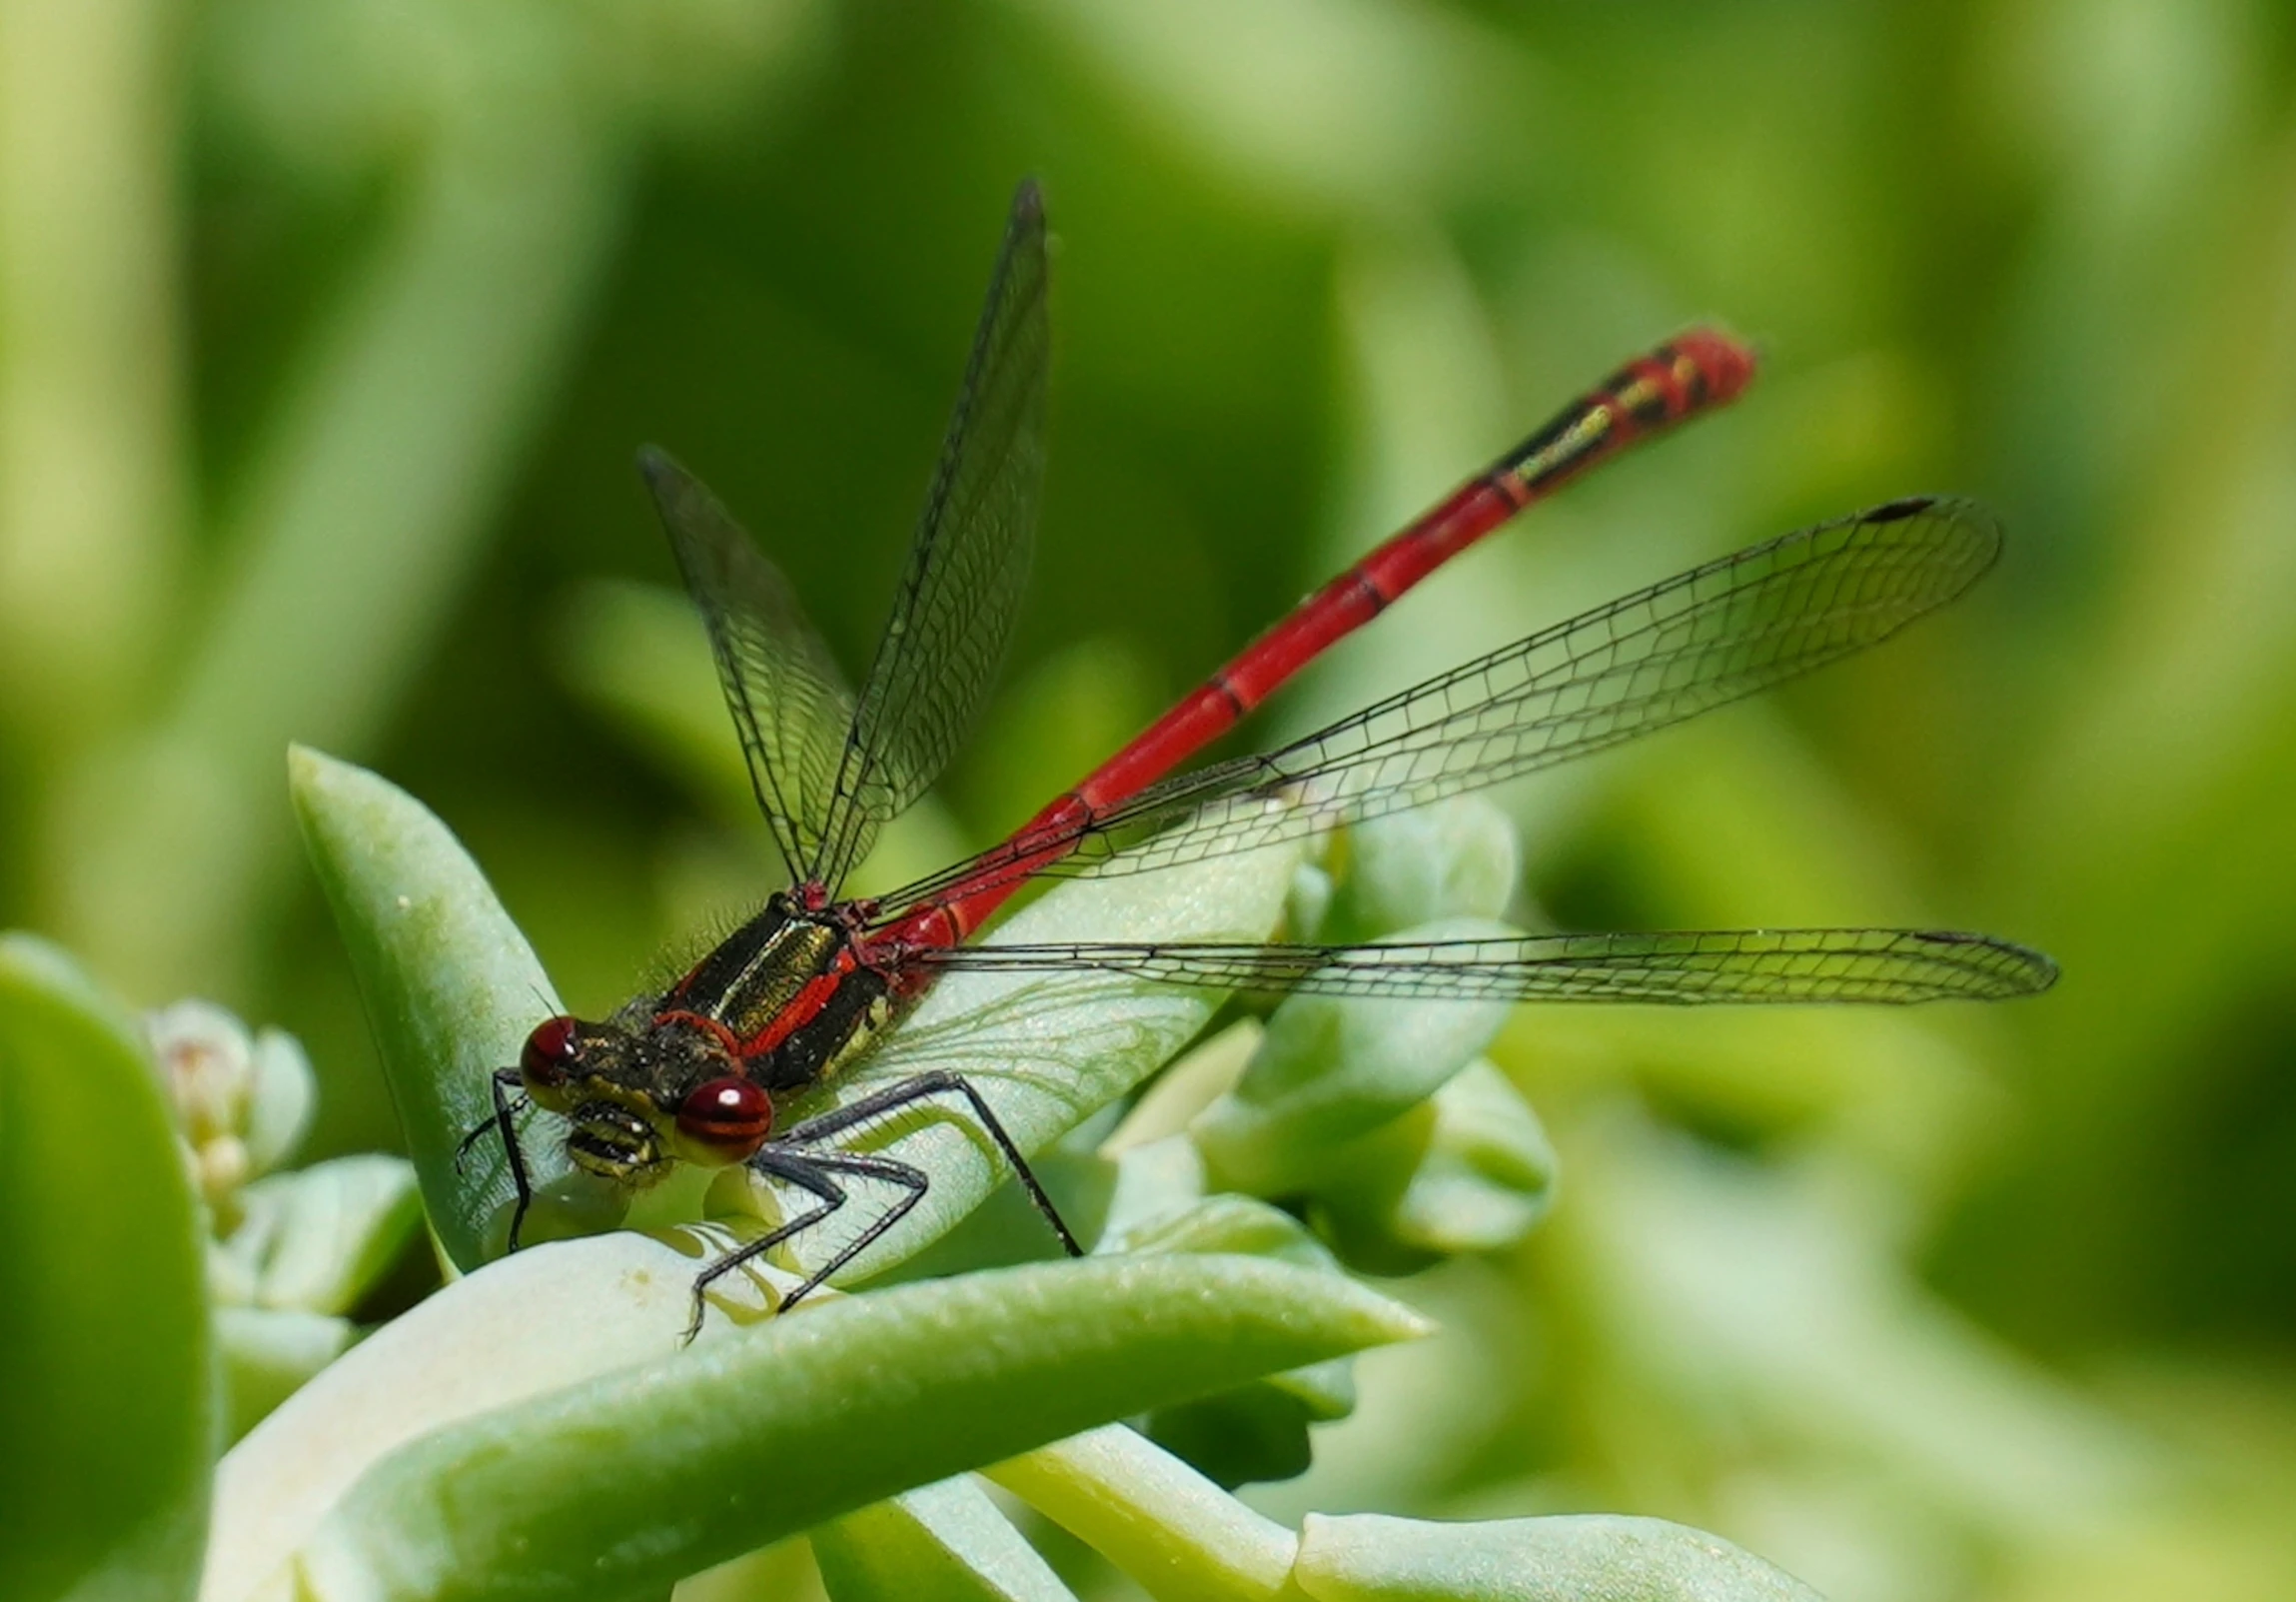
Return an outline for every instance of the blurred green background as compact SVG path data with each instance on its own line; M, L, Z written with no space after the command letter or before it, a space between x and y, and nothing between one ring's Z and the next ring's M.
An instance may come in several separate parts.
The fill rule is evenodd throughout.
M1362 1413L1325 1433L1310 1477L1251 1493L1266 1508L1490 1515L1588 1507L1661 1513L1724 1532L1844 1599L2296 1596L2296 44L2286 7L2230 0L1513 5L1430 0L1003 0L921 7L800 0L0 0L0 915L63 937L141 1004L204 993L302 1033L324 1075L321 1151L395 1142L349 973L302 862L281 780L291 738L372 764L430 801L468 839L578 1009L610 1007L699 927L770 888L772 872L630 462L643 440L678 452L759 533L849 665L864 663L919 501L1013 182L1040 175L1058 234L1053 462L1034 588L999 701L893 867L993 839L1319 579L1631 353L1705 315L1761 342L1766 376L1732 412L1615 468L1458 564L1272 711L1264 738L1732 546L1900 493L1953 489L2004 511L2012 553L1977 597L1863 663L1506 798L1533 841L1525 905L1570 926L1928 921L1987 927L2049 948L2067 969L2054 995L1998 1011L1681 1016L1523 1008L1497 1055L1548 1116L1568 1166L1554 1220L1516 1257L1452 1264L1409 1289L1448 1321L1440 1340L1365 1361ZM657 738L664 705L691 710L692 739Z

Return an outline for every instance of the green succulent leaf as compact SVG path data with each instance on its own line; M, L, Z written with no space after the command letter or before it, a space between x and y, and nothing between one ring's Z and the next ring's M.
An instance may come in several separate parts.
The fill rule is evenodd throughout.
M1498 919L1504 915L1520 883L1521 839L1513 819L1486 797L1471 795L1391 813L1350 829L1346 837L1347 873L1330 913L1331 923L1322 937L1337 940L1374 940L1408 927L1454 918Z
M1388 1123L1333 1150L1310 1193L1308 1210L1318 1232L1352 1268L1390 1276L1417 1271L1453 1254L1504 1250L1524 1239L1544 1215L1553 1196L1558 1160L1537 1113L1494 1064L1478 1057L1426 1100Z
M215 1313L228 1405L227 1434L236 1441L353 1345L357 1328L345 1317L303 1311L243 1306L219 1306Z
M463 846L436 815L397 787L362 769L298 746L289 755L290 786L311 858L349 952L435 1233L450 1261L467 1272L489 1256L489 1228L513 1187L498 1143L482 1139L458 1165L457 1154L465 1135L494 1116L488 1075L517 1060L525 1037L539 1019L562 1009L538 959ZM539 1182L565 1172L564 1156L546 1142L528 1142L528 1160Z
M1266 1377L1238 1389L1152 1411L1143 1425L1149 1437L1224 1487L1290 1478L1306 1471L1313 1459L1307 1425L1348 1416L1356 1402L1351 1358L1339 1357ZM1330 1250L1289 1213L1253 1198L1227 1194L1205 1198L1191 1207L1130 1231L1122 1242L1125 1249L1150 1251L1243 1252L1333 1273L1340 1271Z
M0 1436L9 1447L0 1457L0 1595L11 1597L189 1596L197 1576L220 1413L205 1287L205 1233L173 1118L135 1023L56 948L27 935L0 935L0 1216L8 1220L9 1248L0 1254Z
M203 1595L211 1602L238 1602L281 1573L294 1550L377 1459L434 1429L613 1370L675 1353L691 1309L691 1281L704 1253L726 1245L677 1232L661 1239L621 1231L528 1249L461 1278L376 1331L300 1389L226 1454L217 1472L215 1511ZM713 1305L701 1339L716 1339L731 1327L727 1308Z
M1154 1406L1231 1387L1257 1375L1420 1333L1418 1317L1345 1278L1248 1257L1170 1255L1022 1266L836 1300L634 1367L621 1367L436 1428L383 1454L291 1544L304 1593L316 1599L509 1598L535 1602L636 1593L904 1491ZM313 1386L243 1444L244 1453L300 1409L377 1407L371 1387ZM233 1558L241 1589L210 1584L214 1602L232 1602L272 1573L250 1549ZM525 1256L454 1286L403 1323L526 1260ZM645 1319L604 1314L625 1331L651 1321L655 1341L673 1340L656 1304ZM532 1299L503 1306L537 1347ZM592 1283L585 1303L603 1305L630 1292ZM582 1242L531 1254L591 1260ZM324 1447L327 1430L301 1419L305 1440ZM258 1490L233 1476L232 1495Z
M422 1222L415 1171L402 1158L358 1153L252 1182L241 1191L242 1222L220 1249L236 1280L245 1281L248 1301L258 1307L345 1315L397 1260Z
M1314 1602L1818 1602L1817 1594L1777 1568L1717 1537L1662 1520L1613 1516L1565 1516L1476 1523L1441 1523L1377 1515L1309 1516L1303 1523L1295 1581Z
M1075 1602L1074 1596L972 1478L961 1476L912 1490L820 1526L809 1535L813 1552L831 1602Z
M1397 1116L1433 1093L1487 1046L1510 1012L1506 1000L1407 1001L1375 996L1337 997L1301 994L1288 997L1269 1018L1265 1035L1235 1088L1195 1118L1190 1127L1215 1185L1268 1196L1293 1195L1309 1186L1337 1146ZM1517 931L1484 919L1457 919L1415 926L1400 937L1416 940L1510 937Z

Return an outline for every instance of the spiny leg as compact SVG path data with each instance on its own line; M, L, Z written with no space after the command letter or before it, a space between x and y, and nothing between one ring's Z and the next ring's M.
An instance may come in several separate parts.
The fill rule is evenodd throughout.
M515 1113L530 1104L523 1093L514 1100L505 1090L523 1088L522 1072L514 1067L495 1070L490 1079L495 1116L470 1130L456 1147L455 1164L459 1174L470 1149L490 1131L499 1135L516 1190L517 1201L507 1239L506 1252L518 1251L521 1226L531 1204L533 1192L515 1122Z
M900 1184L906 1192L858 1237L781 1299L777 1310L784 1311L857 1255L916 1204L930 1185L925 1175L913 1166L890 1159L854 1154L800 1155L767 1147L748 1159L747 1166L755 1171L786 1180L811 1192L821 1204L728 1252L698 1275L693 1284L693 1314L681 1341L689 1343L698 1333L705 1311L705 1294L710 1283L841 1209L851 1198L829 1174L838 1170Z
M789 1163L778 1159L769 1145L751 1157L747 1164L752 1170L791 1181L812 1193L820 1204L808 1212L781 1222L766 1233L731 1250L703 1270L692 1284L693 1311L680 1343L689 1343L697 1336L706 1310L705 1295L710 1284L790 1237L838 1211L849 1199L844 1190L820 1171L817 1163L803 1157Z
M1024 1187L1033 1205L1052 1229L1066 1252L1074 1258L1085 1254L1012 1139L977 1088L961 1076L948 1070L925 1071L833 1110L808 1119L776 1138L775 1145L809 1144L844 1131L884 1113L937 1094L955 1093L964 1096Z
M843 1246L782 1299L780 1307L784 1311L862 1253L920 1202L930 1186L926 1173L912 1165L885 1157L847 1153L799 1156L783 1153L782 1161L791 1167L812 1166L820 1170L841 1171L902 1185L904 1193L883 1209L855 1238ZM823 1184L835 1185L823 1172L818 1175Z

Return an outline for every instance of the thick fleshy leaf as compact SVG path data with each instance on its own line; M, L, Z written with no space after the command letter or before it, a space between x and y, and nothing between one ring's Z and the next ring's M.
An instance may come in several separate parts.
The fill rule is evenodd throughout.
M1503 1000L1405 1000L1385 997L1293 995L1268 1020L1265 1036L1235 1089L1195 1118L1190 1126L1215 1185L1271 1196L1287 1195L1308 1186L1335 1146L1373 1129L1429 1096L1485 1047L1507 1017L1511 1004ZM1506 938L1518 931L1483 919L1457 919L1415 927L1398 937L1414 939Z
M1298 1545L1291 1531L1258 1514L1181 1461L1123 1425L1087 1431L992 1466L984 1474L1110 1558L1159 1602L1195 1602L1208 1596L1260 1602L1298 1596L1287 1585Z
M1558 1160L1543 1126L1527 1100L1489 1060L1479 1057L1417 1107L1332 1152L1309 1197L1309 1214L1317 1230L1351 1266L1370 1273L1400 1274L1418 1271L1451 1254L1503 1250L1519 1242L1539 1223L1552 1199Z
M301 1542L295 1573L307 1596L329 1602L448 1597L549 1602L637 1593L881 1499L1149 1407L1230 1387L1257 1375L1419 1333L1419 1318L1347 1279L1251 1258L1174 1255L1021 1266L834 1300L730 1337L483 1413L425 1434L377 1461ZM318 1390L314 1385L274 1417L276 1423Z
M359 768L298 746L289 756L291 790L310 855L349 952L435 1232L455 1266L468 1271L488 1256L488 1227L513 1188L498 1142L481 1139L459 1166L456 1151L467 1133L493 1117L489 1075L516 1060L525 1037L540 1018L562 1009L540 963L459 841L435 814L395 786ZM551 1143L530 1140L526 1152L539 1182L565 1171L564 1155Z
M664 1240L623 1231L532 1248L464 1276L383 1327L295 1393L225 1456L217 1472L215 1516L202 1593L207 1602L239 1602L281 1571L289 1556L366 1470L387 1453L442 1425L673 1352L692 1310L691 1283L704 1251L724 1249L721 1236L705 1242L681 1231ZM713 1340L730 1328L734 1312L756 1317L768 1303L742 1309L726 1297L712 1304L700 1339Z
M253 1182L240 1192L243 1220L220 1250L237 1278L244 1278L248 1302L257 1307L345 1315L399 1257L421 1225L421 1208L414 1171L403 1159L381 1154L361 1154L332 1159Z
M1251 1254L1331 1273L1340 1271L1331 1251L1291 1214L1254 1198L1231 1194L1209 1196L1182 1212L1134 1231L1122 1244L1126 1250ZM1356 1403L1351 1359L1343 1356L1267 1377L1247 1389L1270 1389L1280 1393L1296 1406L1295 1422L1328 1421L1347 1416ZM1197 1405L1213 1407L1230 1398L1212 1397Z
M1356 1402L1351 1359L1343 1356L1267 1377L1237 1389L1150 1412L1143 1426L1150 1438L1223 1486L1291 1478L1305 1471L1312 1460L1307 1425L1348 1416ZM1329 1272L1339 1272L1331 1252L1289 1213L1253 1198L1227 1194L1205 1198L1192 1207L1130 1232L1123 1241L1125 1249L1152 1251L1246 1252Z
M1331 910L1332 924L1322 938L1344 941L1376 939L1408 927L1459 917L1502 918L1520 884L1521 842L1514 820L1484 796L1470 795L1385 815L1351 829L1347 837L1347 875Z
M351 1347L357 1330L348 1318L312 1312L244 1306L223 1306L216 1308L216 1329L222 1356L227 1405L227 1435L236 1441Z
M1121 1158L1127 1151L1185 1132L1195 1117L1234 1087L1264 1038L1264 1025L1255 1017L1245 1016L1197 1044L1149 1084L1098 1148L1104 1157Z
M174 1121L137 1025L58 950L27 935L0 936L0 1216L8 1221L8 1245L0 1257L0 1434L1 1596L188 1596L197 1574L219 1418L205 1286L204 1234Z
M1188 1209L1206 1197L1207 1183L1203 1160L1192 1139L1182 1132L1127 1148L1115 1157L1099 1245L1102 1249Z
M970 1476L961 1476L910 1491L815 1528L809 1538L831 1602L1075 1602L1075 1597Z
M1476 1523L1440 1523L1379 1515L1309 1516L1303 1524L1295 1582L1314 1602L1819 1602L1818 1594L1770 1564L1705 1532L1655 1519L1611 1516L1563 1516Z

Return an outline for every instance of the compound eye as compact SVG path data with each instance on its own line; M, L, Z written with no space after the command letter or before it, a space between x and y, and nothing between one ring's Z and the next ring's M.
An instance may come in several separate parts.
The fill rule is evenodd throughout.
M552 1087L563 1083L577 1061L580 1051L576 1019L560 1014L546 1020L531 1032L522 1050L521 1071L531 1085Z
M707 1081L688 1094L678 1109L677 1124L684 1134L723 1155L729 1161L742 1159L756 1150L770 1133L773 1109L767 1091L747 1079L728 1076Z

